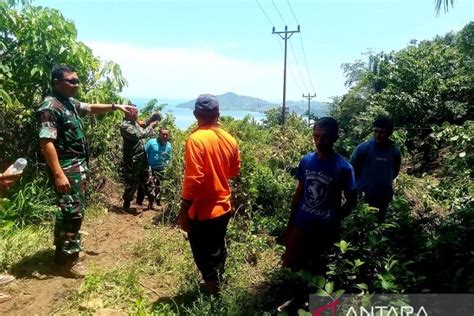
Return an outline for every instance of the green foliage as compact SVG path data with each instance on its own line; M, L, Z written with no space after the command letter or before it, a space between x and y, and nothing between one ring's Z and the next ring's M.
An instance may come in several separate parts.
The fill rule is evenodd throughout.
M42 161L39 145L35 114L41 100L50 90L50 74L53 66L57 64L66 64L75 68L81 80L81 89L78 96L82 101L94 103L118 102L122 101L118 94L126 84L119 66L111 62L100 62L88 47L77 40L77 32L73 23L65 19L59 11L50 8L36 7L27 4L20 8L16 8L13 3L0 2L0 9L0 161L4 164L13 162L17 157L26 157L29 161L29 166L25 171L24 179L10 192L11 198L2 200L1 230L16 225L37 224L51 219L54 208L52 193L47 184L45 175L38 171L38 162ZM92 158L98 157L91 165L91 179L89 188L95 188L103 182L104 177L114 177L117 172L114 167L121 158L120 145L117 141L118 127L121 117L119 113L111 115L86 118L86 132L90 147Z
M145 303L146 299L145 293L139 282L139 275L137 267L119 267L107 272L95 269L88 274L80 288L71 295L68 305L64 305L59 306L55 313L61 313L61 311L68 309L70 314L74 310L74 314L78 314L80 310L91 312L106 307L118 307L133 314L144 314L149 305Z
M387 221L380 225L375 215L377 210L361 203L343 223L341 240L330 256L330 262L326 275L336 283L338 287L350 292L358 292L368 290L380 293L397 293L409 290L419 290L421 283L425 277L415 274L412 270L412 264L423 257L422 246L424 240L418 240L416 234L416 221L410 218L408 205L403 199L396 199L392 204L390 215ZM417 248L418 252L415 258L413 249Z
M415 128L428 128L434 125L440 125L444 122L461 124L472 115L474 89L472 52L469 40L474 34L473 22L466 26L455 37L451 34L428 41L414 42L406 48L396 52L369 53L368 63L357 61L353 64L345 64L343 68L348 79L347 84L353 88L343 97L335 98L331 106L331 115L337 119L343 127L344 136L350 140L348 145L352 145L366 136L374 118L380 115L387 115L393 118L396 126L414 128L409 130L409 138L419 138L428 134Z
M140 117L144 119L149 118L153 113L162 111L162 109L168 104L158 104L158 100L156 99L150 99L152 100L148 101L144 107L140 109Z
M32 224L40 224L46 221L52 221L56 210L54 203L54 194L47 178L44 174L36 177L23 178L17 185L18 189L16 189L10 198L5 198L0 200L0 232L7 232L13 228L17 227L21 227Z
M447 209L456 210L472 207L474 202L474 189L472 183L474 172L472 167L474 164L474 148L473 144L474 134L474 121L466 121L464 125L460 126L445 124L443 126L435 127L433 132L430 136L429 141L441 166L437 170L437 176L441 178L440 184L431 186L431 194L444 205Z
M0 270L3 271L10 270L23 259L28 257L35 256L39 253L46 251L50 246L52 242L52 234L51 229L43 226L37 227L29 226L18 229L0 232Z

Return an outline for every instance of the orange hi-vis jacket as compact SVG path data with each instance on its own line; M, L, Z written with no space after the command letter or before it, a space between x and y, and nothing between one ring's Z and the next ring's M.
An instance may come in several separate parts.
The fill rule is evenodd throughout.
M185 151L185 168L182 198L192 202L188 213L190 219L204 220L218 217L230 211L231 207L231 192L228 181L229 178L237 176L240 169L240 156L236 141L232 136L217 125L207 125L198 127L186 140Z

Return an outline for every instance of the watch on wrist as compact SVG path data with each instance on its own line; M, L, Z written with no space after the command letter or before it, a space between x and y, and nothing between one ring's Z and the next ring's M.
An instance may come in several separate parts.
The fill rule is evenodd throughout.
M112 103L111 106L112 111L115 111L116 109L116 107L114 103Z

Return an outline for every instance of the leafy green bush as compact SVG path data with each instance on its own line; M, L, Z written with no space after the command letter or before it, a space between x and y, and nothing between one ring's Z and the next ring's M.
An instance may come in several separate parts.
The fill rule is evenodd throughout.
M31 175L22 179L16 186L17 188L10 198L6 198L0 199L0 231L8 231L15 227L21 227L32 224L40 224L44 222L51 222L54 218L56 210L55 201L55 196L47 177L43 172L35 175Z

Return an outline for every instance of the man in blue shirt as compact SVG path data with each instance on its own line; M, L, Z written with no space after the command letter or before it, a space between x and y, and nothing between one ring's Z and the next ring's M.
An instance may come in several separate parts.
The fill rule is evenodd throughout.
M397 146L390 140L393 130L393 123L391 119L382 117L375 120L373 124L374 138L357 146L352 154L350 161L354 168L357 182L357 188L359 195L363 197L364 201L370 205L379 209L377 214L379 221L383 221L385 217L389 202L392 200L393 194L392 182L397 176L399 172L401 163L401 153Z
M350 213L357 201L356 185L352 166L341 156L334 151L333 146L338 138L338 124L333 118L323 117L314 124L313 135L316 151L308 154L301 159L296 175L299 184L293 197L290 217L285 234L286 244L286 250L283 260L283 266L295 271L303 269L316 274L324 274L326 266L325 253L339 237L341 221ZM346 202L341 206L342 194L344 194Z
M164 172L170 161L172 156L172 146L169 141L169 130L165 128L161 128L159 134L158 138L151 139L147 142L145 146L145 150L147 154L149 164L151 168L154 181L154 186L152 194L154 200L159 204L160 202L160 184L164 177ZM154 208L152 201L150 201L149 210Z

